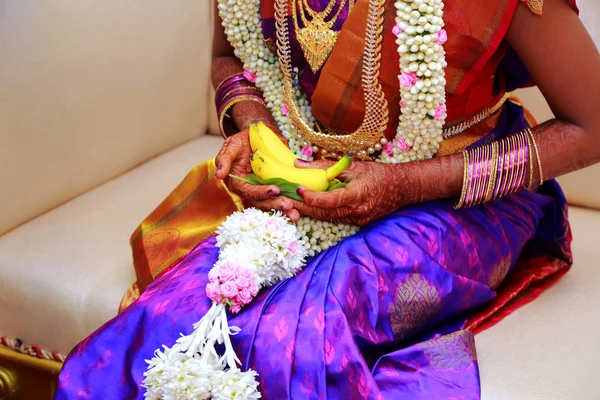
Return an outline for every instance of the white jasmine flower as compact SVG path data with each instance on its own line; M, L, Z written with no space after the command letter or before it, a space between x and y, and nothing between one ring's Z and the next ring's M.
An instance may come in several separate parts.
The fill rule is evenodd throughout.
M252 400L259 399L262 397L258 389L258 383L256 380L257 373L253 371L242 372L242 371L235 369L230 369L226 371L219 371L215 376L211 394L213 400Z

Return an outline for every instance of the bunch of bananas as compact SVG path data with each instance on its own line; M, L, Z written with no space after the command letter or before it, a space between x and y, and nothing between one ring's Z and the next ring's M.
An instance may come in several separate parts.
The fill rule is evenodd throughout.
M314 191L326 191L330 186L330 182L351 165L351 158L347 156L342 157L337 163L327 169L299 168L295 166L296 157L271 129L261 122L251 124L249 131L249 139L253 154L251 158L251 167L254 174L263 181L279 178Z

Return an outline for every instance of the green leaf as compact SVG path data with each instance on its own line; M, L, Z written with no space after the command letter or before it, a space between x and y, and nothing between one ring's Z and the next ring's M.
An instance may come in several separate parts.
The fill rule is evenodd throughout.
M251 174L244 178L233 175L230 175L232 178L240 180L250 184L257 185L274 185L280 188L280 195L299 201L303 201L302 197L297 193L297 189L300 185L290 182L282 178L275 178L264 180L253 174Z
M331 191L336 189L340 189L345 187L347 186L347 182L343 182L337 179L335 179L331 181L330 180L329 185L327 191Z
M244 178L230 174L230 177L253 185L276 185L280 190L280 195L299 201L304 202L303 198L297 193L297 190L300 185L286 180L282 178L273 178L264 180L253 174L251 174ZM330 181L327 191L343 188L348 184L337 179L334 180Z

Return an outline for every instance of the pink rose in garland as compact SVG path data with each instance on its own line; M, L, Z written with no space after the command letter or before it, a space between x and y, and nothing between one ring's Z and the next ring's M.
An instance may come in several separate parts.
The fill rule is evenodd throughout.
M396 144L397 144L398 148L403 151L407 151L411 149L411 148L406 142L406 141L403 137L399 137Z
M256 74L248 70L245 70L243 74L244 78L246 78L249 82L253 83L255 82L257 77Z
M448 41L448 37L447 32L444 28L437 33L438 38L436 41L436 43L441 44L443 44L447 42Z
M406 72L404 73L403 73L399 76L400 84L405 87L412 87L419 79L416 73L414 72Z
M213 269L209 275L210 282L206 288L206 294L213 302L229 306L230 311L234 313L239 312L244 305L249 304L258 292L258 287L252 279L252 272L248 269L233 263L225 262L220 265L218 269Z

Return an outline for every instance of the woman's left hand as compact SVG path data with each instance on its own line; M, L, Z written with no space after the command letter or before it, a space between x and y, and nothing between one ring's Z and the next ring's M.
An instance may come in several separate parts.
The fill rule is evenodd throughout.
M417 185L411 177L409 165L390 165L373 162L355 162L339 178L344 181L350 181L346 187L328 192L315 192L302 187L297 190L305 202L294 201L293 207L303 215L330 222L363 225L380 218L393 212L401 207L418 201ZM332 165L332 162L322 161L308 163L300 161L297 166L303 168L326 168Z

